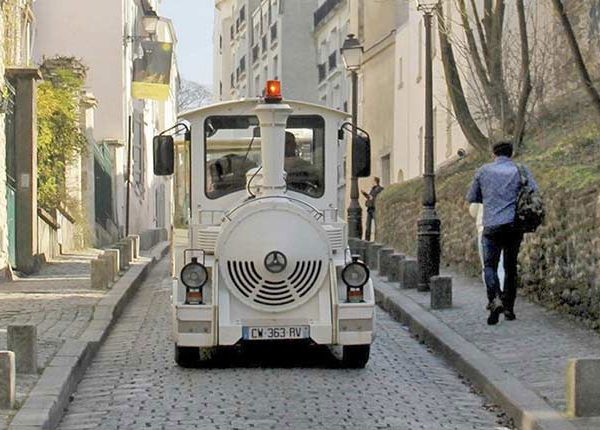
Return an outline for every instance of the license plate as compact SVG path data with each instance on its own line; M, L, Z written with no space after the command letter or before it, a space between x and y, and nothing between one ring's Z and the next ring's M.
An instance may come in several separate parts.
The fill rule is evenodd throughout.
M284 326L280 327L243 327L243 340L273 340L296 339L302 339L309 338L310 333L309 326Z

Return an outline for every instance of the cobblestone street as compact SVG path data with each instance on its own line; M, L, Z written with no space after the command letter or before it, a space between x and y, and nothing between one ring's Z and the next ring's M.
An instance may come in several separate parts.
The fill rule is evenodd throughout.
M6 327L10 325L36 325L38 339L38 367L44 369L66 340L76 338L86 329L92 316L94 306L105 292L92 290L90 284L90 261L98 253L92 249L76 255L61 256L54 260L45 264L39 273L10 282L0 283L0 350L6 349L7 345ZM19 374L16 383L17 401L21 404L38 379L38 375ZM0 414L0 429L5 428L7 421L14 411L2 410Z
M322 350L302 351L306 358L298 361L295 348L270 361L269 367L260 368L254 360L255 352L234 359L231 367L203 369L183 369L175 366L170 338L169 280L168 276L169 260L164 258L148 277L97 355L81 383L59 429L130 429L134 428L181 429L289 428L294 429L372 429L379 428L436 430L441 429L488 429L503 428L498 422L497 411L490 407L442 360L412 338L403 326L393 321L382 311L378 312L377 337L369 364L365 370L351 370L336 368L336 361Z

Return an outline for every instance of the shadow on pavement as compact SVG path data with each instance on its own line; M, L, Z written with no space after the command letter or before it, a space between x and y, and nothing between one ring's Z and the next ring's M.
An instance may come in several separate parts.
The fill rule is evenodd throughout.
M280 342L276 341L264 341L260 343L244 344L231 347L221 347L216 351L207 351L201 361L195 364L193 368L322 368L330 369L337 368L342 368L341 362L337 356L337 352L332 351L328 346Z

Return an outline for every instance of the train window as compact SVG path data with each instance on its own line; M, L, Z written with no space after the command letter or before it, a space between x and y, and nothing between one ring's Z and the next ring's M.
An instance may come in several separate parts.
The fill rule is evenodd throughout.
M258 118L254 116L213 116L207 118L204 125L205 135L205 193L208 198L215 199L246 188L246 171L261 165L261 142ZM289 190L301 193L316 198L321 197L324 193L324 135L325 131L324 120L319 116L289 116L286 131L284 168L286 172L286 181Z
M286 172L286 180L288 189L316 198L322 197L324 193L324 177L325 165L324 155L325 125L322 117L314 115L308 116L290 116L288 120L286 130L284 168Z

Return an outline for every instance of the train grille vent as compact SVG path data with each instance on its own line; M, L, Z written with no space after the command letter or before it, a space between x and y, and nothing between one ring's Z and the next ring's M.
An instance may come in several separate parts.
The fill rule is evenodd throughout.
M317 260L313 261L305 261L297 262L292 272L285 280L275 281L264 279L257 271L254 262L242 261L228 261L227 264L229 275L236 289L245 297L252 301L261 305L272 306L282 306L290 304L301 299L314 288L322 269L322 261Z

